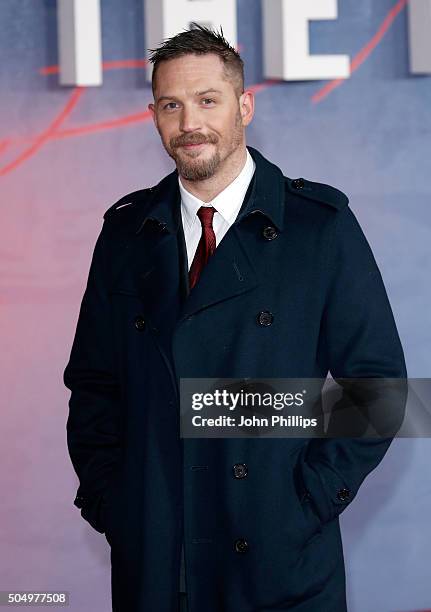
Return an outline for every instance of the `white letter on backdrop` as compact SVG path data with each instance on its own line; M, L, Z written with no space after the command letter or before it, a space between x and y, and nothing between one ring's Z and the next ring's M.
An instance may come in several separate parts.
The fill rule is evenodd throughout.
M237 48L237 37L236 0L144 0L145 38L145 48L157 48L164 39L172 36L190 27L190 23L194 21L202 25L218 29L221 25L225 37L233 47ZM152 64L148 64L147 79L151 82Z
M408 19L409 41L410 68L412 73L417 74L431 74L431 0L411 0L408 4Z
M100 5L99 0L57 0L58 43L59 53L60 81L61 85L100 86L103 78L102 71Z
M337 19L337 0L263 0L262 8L263 16L264 73L266 78L273 78L287 80L317 80L322 79L345 78L350 76L350 59L348 55L309 55L309 20L316 20Z

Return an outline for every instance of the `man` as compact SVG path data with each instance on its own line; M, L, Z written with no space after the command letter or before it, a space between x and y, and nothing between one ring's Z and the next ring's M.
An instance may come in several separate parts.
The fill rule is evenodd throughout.
M106 537L111 547L113 611L174 612L180 604L191 612L268 612L273 609L300 612L342 612L346 610L344 559L338 517L354 498L364 478L378 465L388 448L391 439L295 438L182 439L179 434L179 378L301 378L406 377L403 353L384 286L371 250L342 192L328 185L284 177L280 169L245 143L245 129L254 114L253 92L244 89L242 59L218 32L196 26L167 40L152 54L154 103L149 106L164 147L177 167L155 187L128 194L107 211L95 248L70 358L63 377L71 393L67 430L69 452L80 483L75 503L86 520Z

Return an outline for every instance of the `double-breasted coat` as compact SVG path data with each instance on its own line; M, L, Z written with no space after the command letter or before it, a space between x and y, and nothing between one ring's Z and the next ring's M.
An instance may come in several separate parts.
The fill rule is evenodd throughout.
M392 439L264 438L184 439L179 436L179 378L305 378L406 377L405 362L394 319L378 267L345 195L334 187L301 179L291 179L253 148L248 147L257 166L237 219L217 247L193 289L189 291L187 258L181 220L177 170L165 177L157 186L127 195L108 209L94 251L71 352L63 380L71 391L67 429L68 450L80 483L75 502L87 522L106 537L111 549L113 610L124 612L173 612L177 610L181 543L184 537L186 577L190 612L267 612L278 609L299 612L345 612L345 571L338 516L351 503L365 477L380 463Z

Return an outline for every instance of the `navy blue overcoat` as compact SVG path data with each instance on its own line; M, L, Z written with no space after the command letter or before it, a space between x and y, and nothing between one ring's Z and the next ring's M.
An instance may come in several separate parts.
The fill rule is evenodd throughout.
M80 482L75 501L86 521L105 536L111 548L113 610L124 612L177 612L181 542L184 537L189 612L264 612L287 610L298 612L342 612L346 610L344 558L338 516L353 500L364 478L382 459L392 439L290 438L181 439L179 433L179 381L180 377L237 378L325 378L329 371L333 377L406 377L403 353L388 298L375 259L344 193L333 187L303 179L291 179L253 148L249 147L257 169L238 216L205 267L196 286L189 292L177 170L165 177L157 186L127 195L107 210L95 247L64 382L71 391L67 429L68 449Z

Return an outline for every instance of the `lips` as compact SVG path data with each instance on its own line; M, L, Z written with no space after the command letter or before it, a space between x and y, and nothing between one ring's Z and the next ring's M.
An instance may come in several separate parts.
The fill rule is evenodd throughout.
M206 144L208 143L204 142L202 143L193 143L182 145L180 145L184 148L190 149L197 148Z

